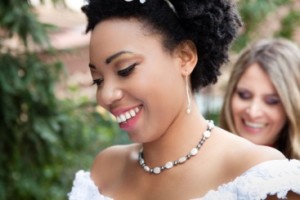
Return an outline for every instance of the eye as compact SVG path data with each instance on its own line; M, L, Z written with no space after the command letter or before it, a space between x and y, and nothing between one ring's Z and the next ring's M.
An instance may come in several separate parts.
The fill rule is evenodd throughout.
M246 91L237 90L237 95L238 95L240 99L245 99L243 100L251 99L252 96L250 92Z
M132 64L126 68L118 71L119 72L117 72L119 76L125 77L130 75L133 71L138 63L133 63L135 64Z
M95 85L100 86L103 81L103 79L96 79L94 80L93 81L93 85Z
M276 96L270 96L265 99L266 104L273 105L279 104L280 102L280 98Z

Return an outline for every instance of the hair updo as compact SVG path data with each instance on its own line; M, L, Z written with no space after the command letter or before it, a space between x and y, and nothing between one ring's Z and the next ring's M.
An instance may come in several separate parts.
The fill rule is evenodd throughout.
M124 19L135 18L145 25L151 28L152 31L161 35L163 39L163 44L166 49L170 51L174 50L177 45L186 40L191 40L195 45L197 49L198 61L194 70L191 75L191 85L193 91L217 81L217 77L220 73L219 68L223 63L228 61L228 50L229 46L235 37L238 29L241 25L241 21L235 6L230 0L148 0L141 4L139 0L135 0L128 2L124 0L88 0L86 5L81 8L86 15L88 20L86 32L92 31L98 23L104 20L115 18Z

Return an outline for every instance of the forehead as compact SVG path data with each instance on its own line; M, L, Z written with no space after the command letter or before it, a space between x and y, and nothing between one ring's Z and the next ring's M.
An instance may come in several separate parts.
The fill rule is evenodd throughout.
M243 87L252 90L260 91L268 93L269 92L276 92L276 90L268 74L256 63L253 64L252 63L242 75L237 85L239 87Z
M91 34L91 41L97 40L101 39L101 40L105 41L109 38L108 42L113 42L114 40L123 39L126 37L133 39L131 40L136 40L142 38L156 38L156 39L160 38L158 33L159 32L154 30L154 28L149 25L145 22L143 22L133 18L129 19L124 19L112 18L114 19L109 19L102 21L96 25L94 29Z
M99 32L107 32L109 31L119 33L117 32L127 33L121 31L129 31L129 29L132 29L141 31L143 28L143 23L142 23L136 19L133 18L129 19L111 18L112 19L107 19L100 22L95 26L92 32L92 35L94 35L98 33Z
M139 21L135 19L109 19L101 22L97 24L91 34L90 43L90 51L91 55L96 52L97 54L101 54L107 52L114 53L121 50L125 50L132 51L135 49L145 50L151 47L153 48L153 44L162 46L161 38L159 35L154 33L154 31L151 31L149 27Z

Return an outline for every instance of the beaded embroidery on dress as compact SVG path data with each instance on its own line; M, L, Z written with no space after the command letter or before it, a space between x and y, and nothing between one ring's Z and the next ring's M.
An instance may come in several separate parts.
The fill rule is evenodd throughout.
M289 191L292 191L300 195L300 160L273 160L261 163L248 170L231 182L225 184L218 187L218 189L209 191L205 196L198 199L209 200L256 200L265 199L269 195L275 195L280 199L284 199ZM90 177L90 173L79 170L76 174L72 190L68 195L70 200L113 200L110 198L102 195Z

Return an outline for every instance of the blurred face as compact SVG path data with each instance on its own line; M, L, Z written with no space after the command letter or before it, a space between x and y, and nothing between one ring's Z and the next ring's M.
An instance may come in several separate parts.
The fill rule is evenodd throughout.
M184 79L181 74L178 59L163 48L160 36L151 33L137 21L133 20L107 20L98 24L92 32L90 43L90 68L92 77L97 88L97 102L103 107L115 116L120 128L128 132L130 139L136 142L149 142L160 137L161 133L165 132L178 116L184 106Z
M250 66L243 74L238 82L231 102L232 112L237 133L241 136L257 144L273 146L279 135L280 130L282 129L286 121L286 115L278 95L268 75L263 71L259 65L255 63Z

